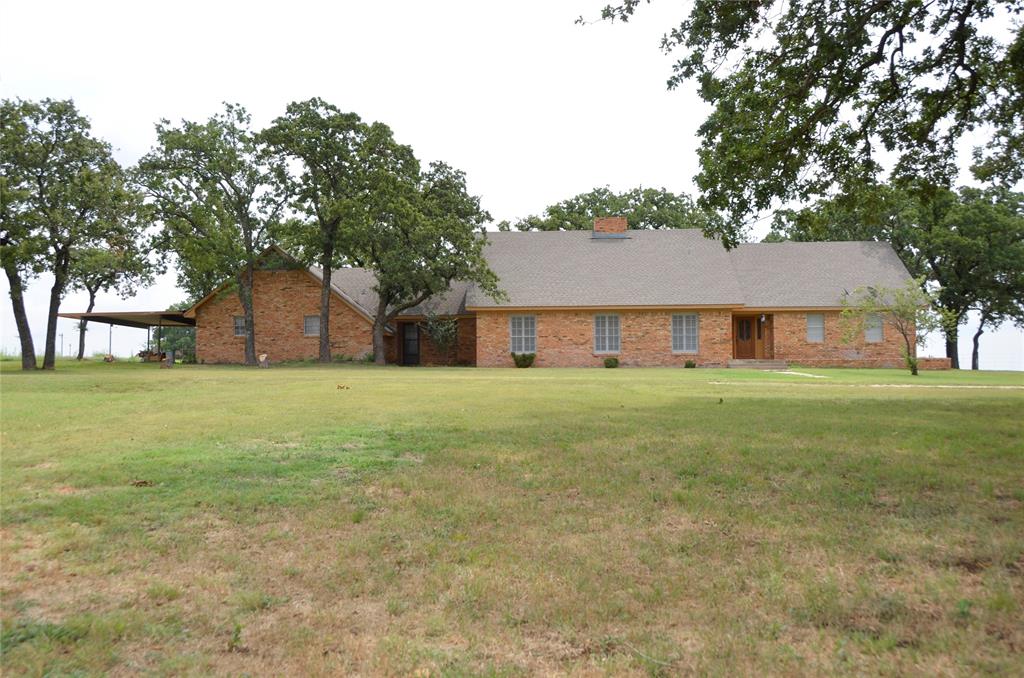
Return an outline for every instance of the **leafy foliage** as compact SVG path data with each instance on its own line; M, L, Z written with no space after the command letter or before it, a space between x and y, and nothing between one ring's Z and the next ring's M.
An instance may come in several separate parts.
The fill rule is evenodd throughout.
M820 201L803 210L780 210L775 216L770 240L876 240L890 242L912 275L923 277L927 285L938 288L935 304L956 321L945 328L948 355L958 367L957 326L965 321L968 310L988 311L986 322L1020 321L1024 316L1024 195L999 188L980 189L963 187L957 191L935 190L868 184L832 199Z
M379 124L367 125L354 113L345 113L317 97L306 101L289 103L285 115L274 120L272 125L259 134L268 155L277 161L273 178L276 192L299 215L285 222L276 234L280 242L307 264L318 264L323 274L321 293L319 360L330 363L330 280L333 269L350 262L350 245L346 242L355 224L365 219L372 190L369 174L375 164L392 159L376 142L390 140L390 130Z
M599 187L547 207L542 216L532 215L520 220L513 225L505 221L498 225L501 230L508 230L513 227L519 230L591 230L595 217L614 216L625 216L630 229L695 228L699 228L712 235L720 231L720 224L716 214L698 208L688 195L671 193L665 189L637 188L620 193L615 193L607 187Z
M619 365L619 359L616 357L606 357L603 362L605 368L617 368Z
M255 326L252 305L252 282L258 256L268 243L270 226L280 217L283 204L267 191L271 169L261 154L254 133L250 130L251 116L240 106L227 104L224 111L203 123L184 121L177 127L165 119L156 125L158 145L139 161L137 179L152 202L163 225L161 244L177 257L179 285L192 296L200 299L226 280L238 294L246 320L245 364L255 365Z
M511 353L515 366L518 368L527 368L532 366L536 357L536 353Z
M1024 26L1019 22L1023 0L901 0L894 2L850 2L846 0L767 0L763 2L694 1L687 17L663 36L662 49L677 56L668 87L695 80L701 97L715 108L701 127L700 172L696 179L702 193L701 205L730 215L721 225L723 239L730 244L739 241L742 219L772 206L776 200L807 199L880 172L877 156L883 151L894 155L896 177L916 177L934 185L950 185L956 178L956 145L967 132L986 124L996 131L987 145L977 151L977 173L1009 187L1023 176L1024 153ZM603 19L629 21L641 0L625 0L602 10ZM1016 16L1009 42L1000 38Z
M71 264L69 287L86 291L89 299L86 311L93 312L97 293L114 290L124 298L134 295L138 287L150 284L157 269L149 260L149 240L142 231L127 227L119 238L108 238L109 247L81 247L74 251ZM79 323L79 348L77 357L80 361L84 356L85 333L89 322L84 320Z
M47 315L47 329L43 369L52 369L55 364L57 316L61 299L73 281L72 270L75 252L94 248L123 249L125 241L134 241L145 227L146 214L140 195L130 186L121 167L112 158L110 145L92 135L89 121L78 112L73 102L45 99L41 101L3 100L1 117L2 121L3 227L0 235L5 271L11 284L11 296L22 345L23 369L35 368L35 354L21 296L26 278L43 270L53 276Z
M450 358L451 351L456 345L458 334L458 321L455 317L442 316L432 312L427 314L425 323L427 332L437 349L445 356L446 360Z
M400 173L382 169L374 175L371 211L353 231L352 260L375 273L378 300L373 335L375 362L384 363L384 327L402 312L447 291L453 281L472 281L491 297L500 298L497 276L490 269L483 255L486 239L483 228L491 216L481 208L479 198L468 193L464 173L441 162L432 162L426 171L420 171L416 162L403 163Z
M843 324L843 342L852 342L858 334L863 333L867 319L877 316L887 325L897 332L904 341L903 355L908 368L914 376L918 374L915 346L924 343L927 333L941 329L951 321L949 315L935 310L935 296L924 290L923 280L910 280L903 288L877 287L861 287L844 297L841 317Z
M195 327L161 327L153 329L153 342L158 343L163 351L172 351L186 363L194 363L196 358L195 349ZM185 311L195 304L191 300L171 305L168 309L170 311Z

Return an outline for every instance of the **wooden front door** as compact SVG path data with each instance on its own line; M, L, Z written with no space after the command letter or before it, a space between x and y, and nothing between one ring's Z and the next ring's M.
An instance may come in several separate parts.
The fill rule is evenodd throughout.
M402 365L419 365L420 359L419 326L414 323L404 323L401 325L402 331Z
M734 345L734 358L739 359L751 359L755 358L756 352L756 316L735 316L733 325Z

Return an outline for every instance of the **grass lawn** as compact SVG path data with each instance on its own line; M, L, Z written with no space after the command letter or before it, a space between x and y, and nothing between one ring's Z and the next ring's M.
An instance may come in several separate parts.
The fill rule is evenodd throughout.
M1024 658L1024 375L1007 373L931 372L916 378L895 370L796 370L825 377L729 370L554 370L415 369L344 366L254 369L123 364L60 364L56 373L19 373L15 362L3 362L0 376L2 505L2 669L4 674L224 674L289 675L336 673L420 675L637 674L1023 674Z

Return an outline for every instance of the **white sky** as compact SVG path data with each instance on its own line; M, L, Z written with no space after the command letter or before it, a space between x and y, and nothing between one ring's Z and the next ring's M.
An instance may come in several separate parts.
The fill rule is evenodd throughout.
M575 25L577 16L596 17L605 0L490 2L191 2L61 2L0 0L0 94L5 98L71 98L91 120L95 134L111 142L121 163L132 165L155 141L153 125L159 118L205 120L227 100L245 105L259 128L283 112L287 102L316 96L392 127L398 140L411 145L422 161L443 160L467 172L469 185L497 221L539 213L547 205L603 184L619 191L642 184L695 194L697 130L708 111L691 86L668 93L665 87L672 60L657 49L661 33L681 17L676 3L654 3L628 24ZM1006 328L982 338L982 368L1024 370L1024 333ZM102 294L96 310L161 309L184 298L169 274L130 300ZM37 352L42 355L49 280L42 276L29 286L27 302ZM4 279L0 283L0 340L6 352L17 352L18 343ZM145 331L114 327L114 353L130 355L145 343ZM87 353L107 351L107 327L98 325L87 334ZM77 331L72 321L59 321L65 351L77 345ZM62 311L85 310L85 294L67 294ZM972 325L962 329L961 362L969 363ZM944 355L941 343L932 340L921 355ZM767 219L752 235L759 239L768 228Z

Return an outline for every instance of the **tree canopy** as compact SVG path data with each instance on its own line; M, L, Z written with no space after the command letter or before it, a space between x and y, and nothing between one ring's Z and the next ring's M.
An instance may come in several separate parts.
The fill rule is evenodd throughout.
M955 183L957 146L966 133L984 126L994 131L988 143L976 150L976 173L1007 188L1024 176L1024 28L1024 0L899 0L892 2L850 2L846 0L768 0L761 2L694 0L686 17L663 35L662 49L676 57L668 87L694 80L713 111L700 128L700 205L728 215L718 226L727 245L741 240L744 220L781 202L824 196L851 182L879 175L883 153L894 159L893 178L910 177L941 187ZM625 0L602 10L604 20L628 21L642 4L640 0Z
M717 235L721 230L717 215L699 208L689 196L670 192L663 188L657 189L640 187L617 193L606 187L598 187L586 193L582 193L547 207L541 216L528 216L512 224L503 221L498 227L502 230L513 228L520 230L591 230L595 217L612 216L625 216L630 229L695 228L700 228L710 235Z
M799 210L780 210L776 214L769 240L877 240L890 242L913 276L922 276L926 286L936 288L935 304L953 318L953 323L945 327L947 356L958 366L957 326L965 322L967 311L988 309L986 324L1024 317L1024 195L1001 188L980 189L964 187L957 190L917 190L886 185L863 185L856 191L818 202Z
M277 234L281 244L299 256L305 264L318 264L323 274L321 286L319 355L320 362L330 362L330 311L332 270L348 262L348 248L343 241L354 226L366 218L368 201L374 188L370 178L373 167L389 161L388 154L396 148L389 129L378 123L367 125L355 113L346 113L319 98L289 103L284 115L274 120L271 126L261 132L260 139L266 146L268 155L278 160L273 178L276 191L299 217L287 221Z
M268 243L271 226L280 216L283 204L267 191L271 169L260 152L255 135L250 129L251 117L242 106L227 104L223 112L202 123L184 121L177 127L165 119L156 125L158 144L139 161L136 177L150 199L163 226L159 243L177 257L179 285L192 297L202 298L223 281L229 281L238 295L245 319L245 363L256 365L255 342L256 331L252 298L253 279L258 256Z
M4 178L3 232L0 236L3 247L4 267L11 285L12 304L22 342L23 369L35 368L34 349L21 297L26 276L45 271L53 276L47 313L47 330L42 368L53 369L56 355L57 315L62 298L72 280L71 273L75 252L85 248L116 248L126 232L125 225L145 217L140 195L129 185L124 171L113 159L109 144L93 136L89 120L79 113L72 102L46 99L39 102L5 100L2 105L2 166Z
M143 234L126 228L121 238L111 238L108 246L76 248L72 255L69 288L84 290L88 295L87 312L93 312L97 295L102 292L115 291L124 298L133 296L140 286L151 284L157 268L149 259L149 241ZM79 345L77 359L83 360L88 321L82 319L79 323Z
M431 163L426 171L420 171L417 162L402 162L403 173L383 171L373 182L375 187L367 218L357 223L350 240L352 261L375 272L378 300L373 331L374 360L381 365L384 361L384 329L398 314L448 290L451 283L456 280L476 282L485 293L500 299L497 276L489 269L483 254L486 241L483 230L491 215L481 208L480 199L468 193L464 173L441 162Z

